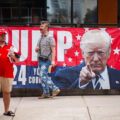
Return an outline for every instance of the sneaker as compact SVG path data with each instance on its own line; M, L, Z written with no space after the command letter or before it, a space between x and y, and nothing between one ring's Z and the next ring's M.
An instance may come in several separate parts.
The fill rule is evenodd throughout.
M38 98L40 99L51 98L53 97L47 94L43 94Z
M52 91L52 96L54 97L58 95L60 91L60 89L57 89Z

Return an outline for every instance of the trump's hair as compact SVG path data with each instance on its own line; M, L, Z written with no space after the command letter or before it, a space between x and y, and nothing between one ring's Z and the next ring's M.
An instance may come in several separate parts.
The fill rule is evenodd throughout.
M110 35L106 32L102 30L90 30L85 33L84 34L81 39L80 46L80 47L83 53L88 44L96 40L98 36L99 37L102 37L103 38L101 42L105 42L104 43L108 49L110 53L111 51L111 39Z

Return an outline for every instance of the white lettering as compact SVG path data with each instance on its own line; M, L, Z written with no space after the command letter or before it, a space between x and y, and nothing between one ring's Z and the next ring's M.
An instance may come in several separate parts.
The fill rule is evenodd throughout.
M22 82L22 85L26 85L26 80L27 82L26 75L26 66L25 65L21 65L21 67L18 78L18 81Z
M39 68L35 68L33 69L34 71L34 75L39 75Z
M17 66L15 65L13 65L14 75L14 79L16 77L17 73ZM17 85L17 81L14 80L13 83L13 85Z
M21 30L21 54L20 61L23 61L27 59L28 55L28 30ZM19 39L20 35L19 37L19 30L13 30L12 33L12 43L19 52L20 48L18 47L20 47L19 42L20 37Z
M34 77L30 76L29 79L29 84L40 84L41 82L40 78L37 76L38 77Z
M28 55L28 30L22 30L21 33L21 54L20 61L23 61L27 59Z
M57 60L60 61L64 61L64 50L67 49L71 48L72 46L72 34L70 32L66 31L58 31L58 34L57 39L58 37L57 42ZM64 43L65 41L65 36L66 38L66 43Z
M18 51L19 49L19 30L12 30L12 44Z
M37 52L36 54L35 49L37 45L37 43L40 37L41 36L40 31L36 30L33 30L32 33L32 61L37 61Z

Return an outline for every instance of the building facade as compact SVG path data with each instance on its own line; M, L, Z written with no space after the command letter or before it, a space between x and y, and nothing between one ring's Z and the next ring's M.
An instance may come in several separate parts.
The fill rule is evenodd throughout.
M0 3L0 25L3 26L30 26L39 25L40 21L43 20L48 20L51 24L56 25L62 25L62 24L66 25L70 25L83 26L87 24L88 25L110 24L113 24L113 26L119 26L120 22L120 0L28 0L1 0Z

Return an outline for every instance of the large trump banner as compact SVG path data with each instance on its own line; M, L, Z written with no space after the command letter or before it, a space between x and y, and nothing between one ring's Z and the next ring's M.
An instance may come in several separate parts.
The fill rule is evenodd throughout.
M40 32L39 27L1 27L6 30L7 34L7 42L13 44L21 53L21 55L20 62L15 64L14 67L14 74L15 78L13 83L13 87L16 88L41 88L41 84L40 86L41 81L39 77L39 70L38 66L37 55L35 51L35 48L37 44L37 42L41 35ZM80 88L79 85L79 80L76 80L76 74L73 74L74 81L69 81L67 78L70 76L66 74L68 73L70 68L71 69L84 63L84 59L83 59L80 47L81 38L84 33L88 31L94 29L92 28L50 28L50 33L54 36L56 43L56 55L55 59L56 65L56 70L54 73L50 74L50 76L55 84L57 84L60 89L69 89ZM111 39L111 53L107 63L110 69L114 70L115 68L118 72L120 69L120 29L118 28L94 28L105 31L110 35ZM115 79L115 83L111 82L109 84L109 86L111 86L110 84L116 84L116 87L111 88L111 87L107 88L110 89L119 89L120 87L120 74L118 79L117 80L116 75L114 75L113 79ZM65 72L66 79L64 79L64 76L55 78L56 74L59 76L60 74L59 72L64 69L66 69L67 67L68 69L66 73Z

